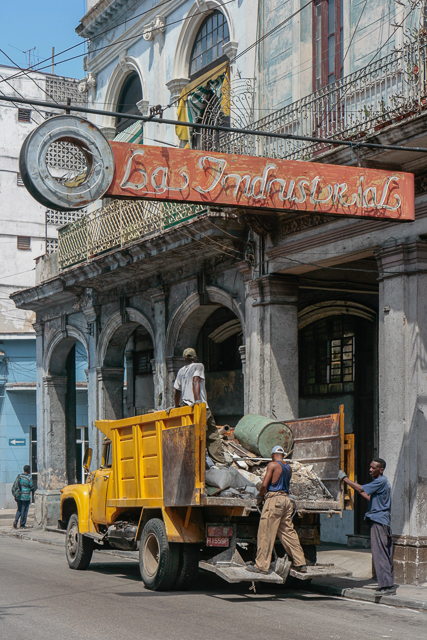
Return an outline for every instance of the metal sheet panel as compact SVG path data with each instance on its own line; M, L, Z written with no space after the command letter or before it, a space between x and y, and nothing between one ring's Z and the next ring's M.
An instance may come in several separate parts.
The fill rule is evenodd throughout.
M196 497L196 461L195 450L196 446L195 425L165 429L162 433L163 469L163 498L165 507L194 505L198 504Z

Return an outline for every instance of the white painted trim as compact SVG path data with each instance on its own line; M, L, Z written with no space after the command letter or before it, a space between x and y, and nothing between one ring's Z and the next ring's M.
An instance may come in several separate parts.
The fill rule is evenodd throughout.
M7 340L35 340L36 336L35 332L31 332L33 333L12 334L0 334L0 341Z

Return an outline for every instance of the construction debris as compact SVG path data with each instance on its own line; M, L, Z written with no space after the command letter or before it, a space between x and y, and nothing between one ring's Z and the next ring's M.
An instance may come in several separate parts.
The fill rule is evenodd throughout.
M223 497L240 496L248 496L255 497L260 487L265 474L268 461L259 460L253 452L247 450L235 440L228 439L229 431L223 433L222 442L225 458L230 465L229 469L225 467L211 466L206 471L206 483L212 487L216 487L215 494ZM290 497L295 500L321 500L330 499L332 496L313 470L313 466L303 464L292 460L288 460L292 467L292 477L290 485ZM212 488L208 491L212 496Z

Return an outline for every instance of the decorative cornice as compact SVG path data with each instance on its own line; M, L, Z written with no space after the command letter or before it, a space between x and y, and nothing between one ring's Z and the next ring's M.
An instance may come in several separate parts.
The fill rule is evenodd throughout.
M285 219L281 221L279 228L279 237L282 239L290 235L316 227L333 222L337 222L337 217L318 214L311 214L309 215L305 215L293 218L291 220Z
M156 15L154 19L145 25L143 31L143 36L144 40L148 41L152 41L159 35L164 35L166 29L165 24L165 20L164 16L160 15Z
M181 367L184 366L185 362L183 358L178 356L170 356L166 358L167 369L168 373L171 373L176 374Z
M171 94L171 98L172 100L176 99L180 95L182 91L189 82L189 78L185 77L180 78L175 78L167 82L166 86L169 90Z
M401 242L379 248L374 253L377 262L379 273L379 280L383 280L389 278L427 272L427 241L421 240L414 240L416 241Z
M124 373L124 367L106 367L97 367L96 369L97 377L98 381L123 379Z
M254 300L252 306L269 305L274 304L289 305L297 304L298 300L298 279L294 277L278 274L271 274L260 278L249 283L249 291Z

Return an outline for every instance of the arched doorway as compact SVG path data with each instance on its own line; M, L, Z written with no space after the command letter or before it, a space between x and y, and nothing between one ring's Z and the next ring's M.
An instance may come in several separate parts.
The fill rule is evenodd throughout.
M143 96L141 82L138 74L136 71L132 71L126 78L122 86L117 103L116 111L122 114L121 116L116 118L116 132L120 133L131 125L135 123L135 120L127 118L125 114L140 115L137 105L137 103L141 101Z
M206 385L209 406L218 424L228 424L234 427L244 414L244 382L241 359L239 349L243 344L243 331L239 320L233 312L225 307L220 307L209 316L200 330L197 341L197 351L199 359L205 365Z
M86 372L88 368L88 353L85 339L76 328L69 326L66 330L67 337L63 338L61 334L56 335L50 346L45 367L47 374L44 379L45 394L44 399L47 422L47 426L51 435L47 439L51 441L48 456L41 467L48 476L47 481L48 487L55 488L49 477L50 469L56 470L53 484L61 485L84 481L83 460L84 451L88 443L89 434L88 425L88 404ZM46 439L37 437L37 441L46 441ZM47 484L43 479L40 486Z
M98 352L98 359L100 365L97 370L98 376L100 405L99 410L99 419L119 419L145 413L156 408L154 373L154 347L152 333L149 329L149 325L145 318L144 326L137 321L142 314L132 309L127 309L128 321L122 324L122 314L115 314L106 326L100 340Z
M356 475L360 480L366 477L370 462L377 453L378 439L375 409L376 369L376 329L375 314L367 309L354 309L355 315L350 308L346 308L344 313L337 313L337 308L322 305L323 309L317 308L313 313L313 318L318 318L302 327L299 333L299 416L304 417L336 413L340 404L345 404L345 433L355 433L355 447ZM354 531L348 532L368 536L369 530L364 520L367 503L356 495L354 518Z

